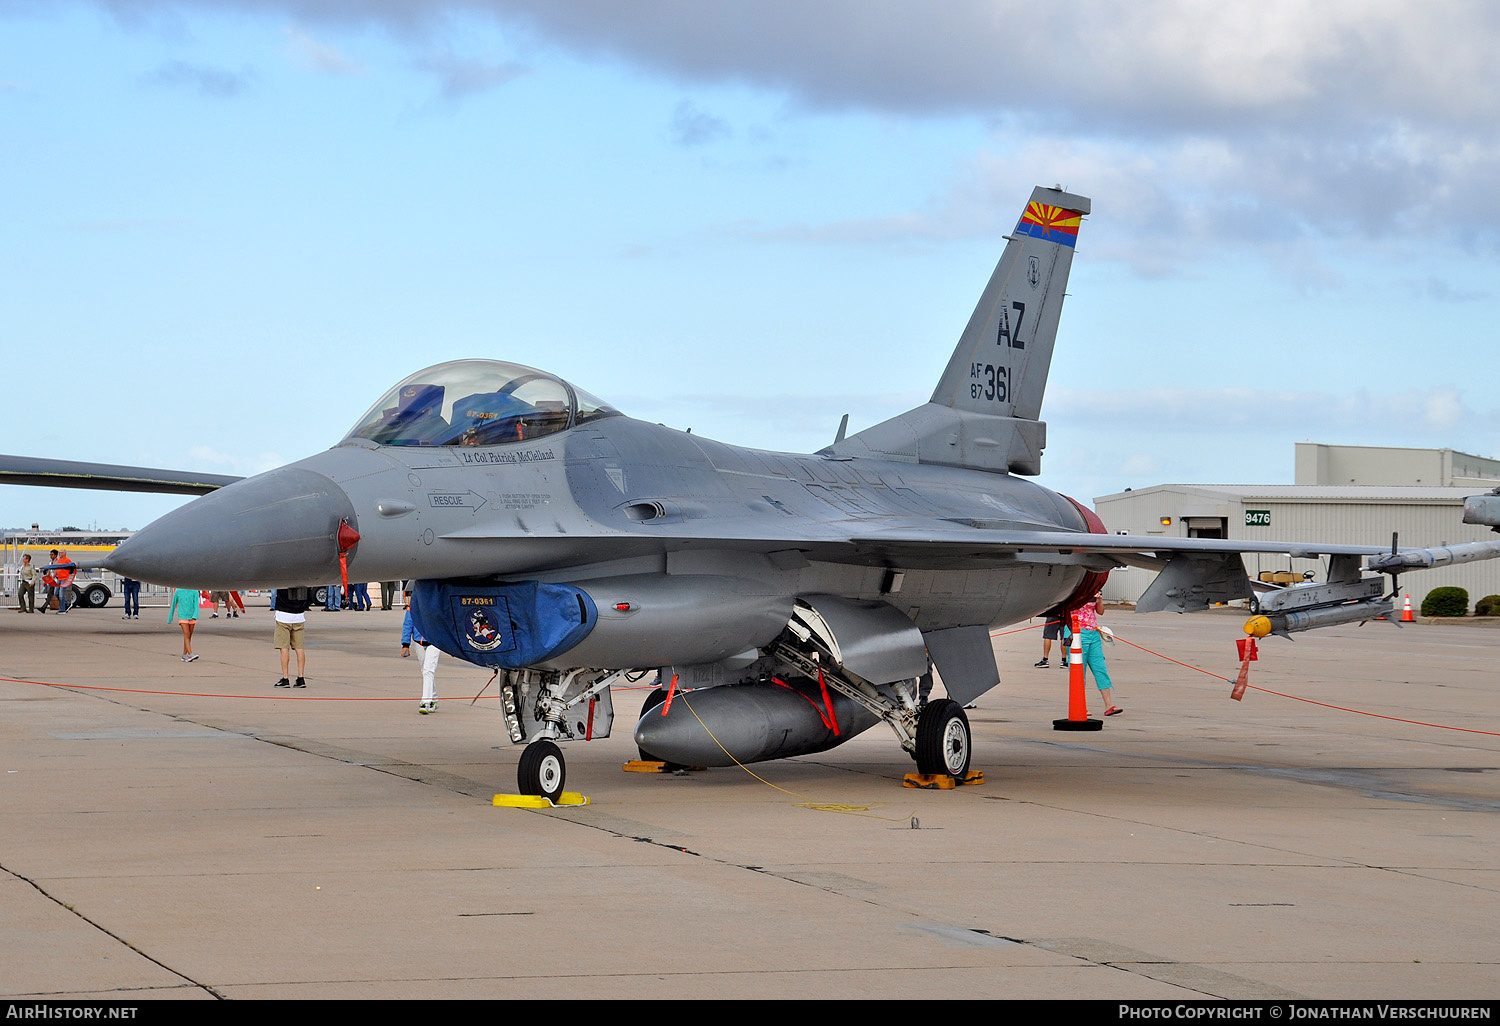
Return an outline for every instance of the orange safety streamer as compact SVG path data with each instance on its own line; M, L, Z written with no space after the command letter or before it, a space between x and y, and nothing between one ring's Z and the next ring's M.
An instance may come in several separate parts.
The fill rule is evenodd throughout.
M841 736L841 732L838 726L831 702L821 666L819 666L818 679L827 715L824 725L830 727L836 737Z
M832 722L831 706L827 711L807 696L798 691L779 678L774 676L770 678L773 683L784 688L804 701L817 712L821 721L825 728L831 729L837 732L836 722Z

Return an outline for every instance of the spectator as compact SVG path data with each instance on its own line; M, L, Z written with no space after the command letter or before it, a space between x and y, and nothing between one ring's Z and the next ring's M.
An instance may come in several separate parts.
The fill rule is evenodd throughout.
M200 594L198 589L178 588L174 590L169 610L168 623L172 623L175 617L179 622L183 637L183 645L182 662L193 662L199 657L191 651L191 640L200 611Z
M58 610L59 614L65 614L68 610L76 567L64 551L57 551L55 560L56 568L52 571L57 584L57 592L59 605Z
M1105 662L1101 632L1096 618L1103 612L1102 595L1097 594L1090 602L1076 610L1076 621L1080 633L1082 656L1085 669L1093 674L1095 684L1105 705L1103 716L1119 715L1124 710L1115 704L1113 686Z
M121 580L125 610L124 619L139 619L139 609L140 581L121 576Z
M440 651L425 639L413 619L411 594L407 592L406 597L407 610L405 615L401 641L401 654L403 658L410 657L410 645L416 643L421 649L422 696L418 708L419 714L426 715L437 711L437 701L435 687L435 675Z
M31 613L35 612L35 598L36 584L39 576L36 569L33 565L30 554L24 554L18 576L18 612Z
M306 688L304 635L306 618L305 613L312 603L312 597L309 588L276 589L271 603L275 620L274 645L278 650L282 675L275 686ZM293 650L297 653L297 675L294 683L289 681L290 655Z
M1043 654L1041 659L1033 665L1042 669L1049 666L1050 653L1053 642L1060 641L1063 628L1063 621L1066 614L1056 607L1044 613L1043 642ZM1060 662L1066 665L1067 661L1067 649L1061 647Z

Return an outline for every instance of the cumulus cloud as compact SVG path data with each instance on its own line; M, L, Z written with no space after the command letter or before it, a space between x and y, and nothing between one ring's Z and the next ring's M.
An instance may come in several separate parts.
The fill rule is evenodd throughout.
M1479 410L1469 405L1459 390L1450 386L1394 391L1358 390L1344 394L1307 390L1275 390L1232 387L1213 389L1168 388L1120 389L1049 389L1043 416L1093 430L1122 428L1166 432L1184 437L1262 432L1272 425L1299 435L1403 435L1430 439L1449 436L1461 430L1467 435L1491 434L1500 427L1500 409Z
M123 18L164 10L224 9L274 11L323 25L384 26L399 37L424 38L458 16L484 16L582 54L605 54L686 81L744 83L785 93L809 107L931 114L1016 112L1089 130L1129 124L1132 131L1219 131L1227 120L1311 126L1395 118L1423 124L1495 123L1497 86L1489 70L1500 27L1500 10L1482 0L1258 0L1252 4L1212 0L1164 0L1127 4L1101 0L1040 4L1025 0L949 0L939 6L917 0L766 0L751 6L729 0L570 0L366 0L97 0Z
M1494 293L1485 290L1469 289L1455 287L1452 283L1440 278L1431 277L1420 284L1419 289L1424 298L1441 302L1460 303L1476 302L1490 299Z
M1238 388L1121 390L1051 389L1043 413L1049 424L1049 446L1043 461L1046 485L1085 498L1169 482L1292 483L1294 475L1294 442L1405 447L1451 448L1488 457L1500 456L1500 409L1476 409L1453 387L1438 387L1385 394L1363 390L1345 393Z
M140 77L141 83L150 86L184 89L212 98L231 98L244 92L255 80L255 72L248 67L236 72L179 61L171 61Z
M731 135L732 131L727 121L702 110L690 101L683 100L674 110L669 132L673 141L683 146L699 146L725 139Z
M295 27L288 27L285 32L288 51L294 60L301 65L326 74L343 75L359 74L363 70L359 64L346 57L335 47Z
M526 68L519 63L510 61L494 62L461 57L448 50L427 53L413 63L418 70L434 75L439 80L441 96L448 100L457 100L488 91L510 82L526 73Z
M858 222L787 229L810 238L865 240L991 234L1013 217L1015 183L1066 181L1131 219L1138 269L1173 268L1206 237L1248 245L1310 238L1439 239L1488 252L1500 249L1500 78L1492 73L1492 54L1500 49L1500 6L1481 0L1160 0L1123 4L1113 0L950 0L938 5L912 0L763 0L755 5L719 0L366 0L96 0L126 20L207 9L268 12L328 31L376 26L419 51L474 17L492 22L509 40L627 65L684 85L752 87L784 97L790 110L865 112L907 118L975 116L994 126L994 152L980 155L929 208ZM706 142L727 127L695 108L680 108L672 130L679 143ZM349 70L347 59L299 30L288 30L306 58L325 70ZM476 74L447 76L444 88L460 92L488 80L480 64ZM1001 216L989 195L1005 185ZM491 62L489 75L504 77L506 64Z

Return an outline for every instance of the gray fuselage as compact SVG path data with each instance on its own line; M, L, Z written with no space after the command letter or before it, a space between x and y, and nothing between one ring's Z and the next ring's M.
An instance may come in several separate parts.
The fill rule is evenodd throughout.
M815 593L883 601L904 612L923 633L963 625L1001 625L1030 617L1070 597L1086 574L1077 564L962 552L904 560L898 544L861 545L864 525L908 526L918 540L924 524L955 522L1001 528L1088 531L1084 518L1065 497L1008 474L904 462L751 451L617 415L528 442L491 446L384 446L360 439L206 495L152 525L118 549L110 563L146 580L208 589L327 584L341 574L331 539L346 520L361 536L346 558L350 580L489 577L575 584L588 590L599 605L600 629L560 660L571 665L638 666L712 662L768 642L785 624L795 596Z

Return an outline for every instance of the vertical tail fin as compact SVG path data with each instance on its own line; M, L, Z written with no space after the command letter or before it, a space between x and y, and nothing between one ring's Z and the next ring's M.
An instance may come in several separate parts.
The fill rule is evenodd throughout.
M1062 304L1081 219L1091 211L1090 199L1056 190L1036 187L928 404L841 441L830 449L839 455L865 455L1037 475L1046 431L1040 415Z
M980 414L1038 420L1051 360L1063 298L1082 216L1090 212L1089 199L1041 187L1035 189L932 397L933 403Z

